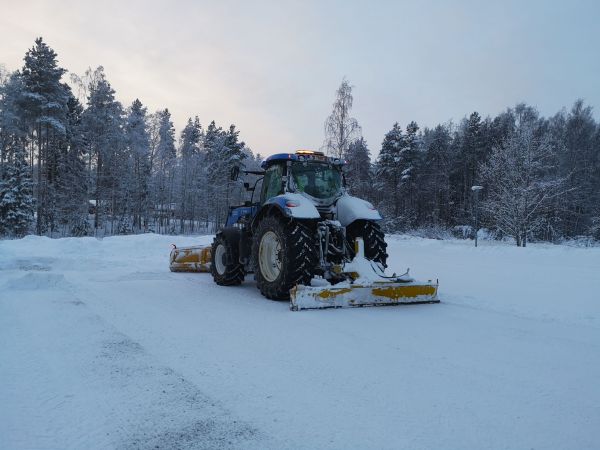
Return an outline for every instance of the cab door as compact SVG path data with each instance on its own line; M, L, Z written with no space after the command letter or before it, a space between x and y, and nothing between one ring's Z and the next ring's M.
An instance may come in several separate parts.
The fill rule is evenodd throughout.
M260 201L262 205L269 199L283 193L282 176L283 178L283 165L279 164L275 164L267 169L265 173L262 185Z

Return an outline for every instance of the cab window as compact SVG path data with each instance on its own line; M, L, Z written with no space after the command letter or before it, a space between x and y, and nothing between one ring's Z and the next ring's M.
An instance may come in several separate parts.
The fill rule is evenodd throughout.
M283 166L280 164L276 164L267 169L263 181L261 195L261 203L263 203L270 198L274 197L282 193L283 193L282 184Z
M292 177L297 191L304 192L309 195L318 199L330 199L340 194L342 187L342 179L341 170L329 164L325 164L320 162L312 162L302 161L302 162L292 162Z

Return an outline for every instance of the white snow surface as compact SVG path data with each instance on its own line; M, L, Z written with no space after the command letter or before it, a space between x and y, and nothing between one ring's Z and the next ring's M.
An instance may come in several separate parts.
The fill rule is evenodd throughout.
M169 273L168 266L169 244L190 245L211 243L211 237L144 236L52 239L36 237L0 242L0 449L192 449L196 448L307 449L325 448L340 449L598 449L600 429L600 250L535 244L525 248L483 242L475 249L469 241L440 241L394 236L388 238L391 270L403 273L409 265L415 279L439 278L441 304L391 307L289 312L288 303L264 300L250 274L242 287L217 287L209 274Z

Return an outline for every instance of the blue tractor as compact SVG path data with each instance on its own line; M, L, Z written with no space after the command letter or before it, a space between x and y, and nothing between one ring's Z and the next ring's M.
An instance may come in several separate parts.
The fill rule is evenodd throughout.
M282 153L268 157L261 165L262 171L244 171L259 177L254 184L244 183L245 189L251 193L251 199L240 206L231 207L225 227L218 231L210 248L202 247L175 249L171 254L171 270L211 271L214 281L221 286L239 285L243 282L247 273L254 273L258 289L267 298L277 300L290 299L293 310L333 307L432 302L436 301L437 286L432 283L418 284L406 274L399 276L385 274L387 258L385 237L378 223L383 218L370 202L350 196L346 190L343 168L345 162L341 159L328 157L321 152L300 150L295 153ZM232 180L236 180L240 169L233 169ZM262 179L259 193L257 187Z
M246 186L252 193L252 199L243 206L232 207L225 226L216 236L212 248L212 272L215 282L221 285L241 284L247 272L254 272L258 287L264 296L271 299L289 299L291 289L297 285L308 285L315 274L335 283L346 279L346 274L333 269L354 257L354 239L361 236L365 243L366 257L385 267L387 257L384 236L377 223L382 217L369 202L349 196L344 189L343 160L326 157L321 152L299 151L295 153L284 153L271 156L262 163L263 172L253 172L262 176L262 190L254 192L255 187Z

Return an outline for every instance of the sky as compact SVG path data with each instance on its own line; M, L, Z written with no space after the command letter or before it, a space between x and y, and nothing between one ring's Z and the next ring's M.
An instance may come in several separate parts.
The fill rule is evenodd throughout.
M178 135L188 117L198 115L203 126L214 120L224 128L233 122L252 151L264 155L304 148L318 149L324 141L324 122L331 111L336 89L345 77L354 87L353 115L358 121L373 156L377 154L385 134L396 121L404 127L413 119L423 128L452 120L458 122L473 111L492 116L521 101L536 106L543 116L552 115L580 98L600 110L600 1L511 1L493 2L471 1L223 1L72 1L0 0L0 62L8 71L22 68L24 55L39 35L57 52L60 66L81 76L87 68L102 65L118 99L126 106L138 97L151 112L167 107L171 111Z

